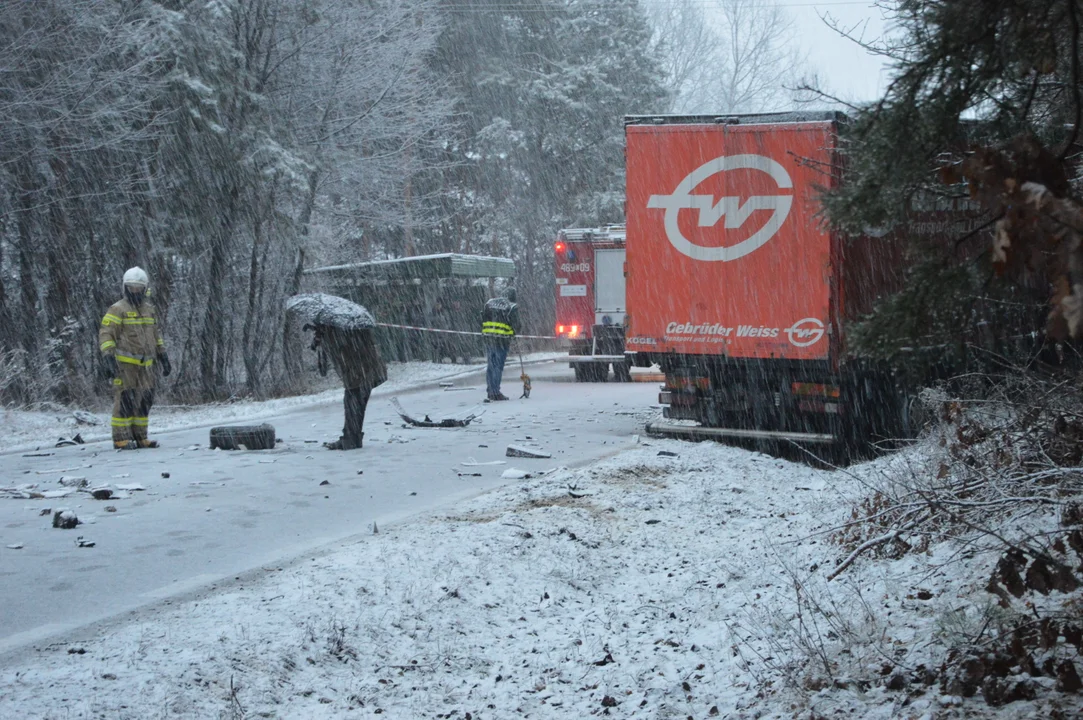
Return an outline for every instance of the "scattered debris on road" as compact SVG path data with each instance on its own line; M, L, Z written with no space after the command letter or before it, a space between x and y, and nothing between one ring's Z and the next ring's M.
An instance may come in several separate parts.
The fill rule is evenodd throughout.
M506 451L506 456L509 457L544 459L552 457L551 453L546 452L538 448L520 445L508 445Z
M52 522L53 528L64 529L73 529L81 523L75 512L68 509L59 509L54 512Z
M466 427L483 413L477 413L471 412L463 418L445 418L438 421L432 421L427 414L423 420L418 420L407 414L401 405L397 397L392 397L391 402L399 416L407 423L416 427L439 428L449 428Z
M62 474L82 469L90 466L82 466L80 467L57 468L42 470L34 470L35 474L40 475L54 475L58 473Z
M30 484L25 485L6 487L0 487L0 497L11 499L24 499L39 498L43 497L42 493L36 489L36 485Z
M93 426L102 424L100 420L90 412L83 410L76 410L71 413L78 424L91 425Z
M113 491L108 488L97 488L90 491L93 498L97 500L108 500L113 498Z
M75 488L66 488L59 490L47 490L40 493L40 497L51 499L63 498L68 496L75 492Z
M13 550L23 549L24 547L23 543L19 543L8 544L6 547Z
M58 481L60 485L67 487L78 488L83 488L87 486L88 482L86 476L61 476Z
M86 540L83 536L79 536L76 540L77 547L82 548L92 548L97 544L93 541Z
M539 473L533 473L513 468L509 468L503 472L501 477L505 479L530 479L536 476Z

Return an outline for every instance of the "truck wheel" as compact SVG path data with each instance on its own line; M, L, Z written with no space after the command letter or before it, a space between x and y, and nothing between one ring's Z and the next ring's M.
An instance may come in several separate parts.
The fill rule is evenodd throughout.
M595 382L607 382L609 374L609 363L596 363L591 366L592 370L593 378Z
M575 381L579 383L592 381L588 373L588 367L582 363L577 363L573 365L575 377Z
M244 448L250 450L265 450L274 448L276 440L274 427L268 424L263 424L256 426L223 426L211 428L209 444L210 449L234 450Z
M631 367L629 362L619 362L613 363L614 381L623 383L631 382L631 375L630 371Z

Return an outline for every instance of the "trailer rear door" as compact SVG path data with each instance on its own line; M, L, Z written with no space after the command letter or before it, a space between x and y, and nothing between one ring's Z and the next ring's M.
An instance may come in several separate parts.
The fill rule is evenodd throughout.
M595 310L598 315L609 315L615 324L622 324L626 306L626 299L624 269L625 249L597 249L595 253L596 276L595 281ZM600 323L600 317L595 320Z
M818 196L821 187L831 185L836 133L833 122L773 123L737 125L695 123L627 126L627 230L629 350L753 358L824 359L830 357L833 311L832 237L824 225Z

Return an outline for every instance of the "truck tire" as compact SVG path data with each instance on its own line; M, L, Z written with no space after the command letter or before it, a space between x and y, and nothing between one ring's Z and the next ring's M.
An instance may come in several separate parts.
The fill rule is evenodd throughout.
M613 363L614 381L624 383L631 382L631 365L629 361Z
M576 383L589 382L591 381L588 371L588 366L582 363L577 363L573 365Z
M223 426L210 428L209 449L237 450L242 448L250 450L265 450L275 448L276 439L274 427L268 424L264 424L256 426Z

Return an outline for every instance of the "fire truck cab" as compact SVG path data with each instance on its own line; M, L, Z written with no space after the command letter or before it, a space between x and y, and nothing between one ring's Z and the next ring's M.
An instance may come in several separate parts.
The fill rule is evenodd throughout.
M625 354L625 225L609 225L598 228L571 228L559 230L555 244L556 334L569 351L568 363L574 369L576 382L605 382L612 365L615 381L630 382L630 360Z

